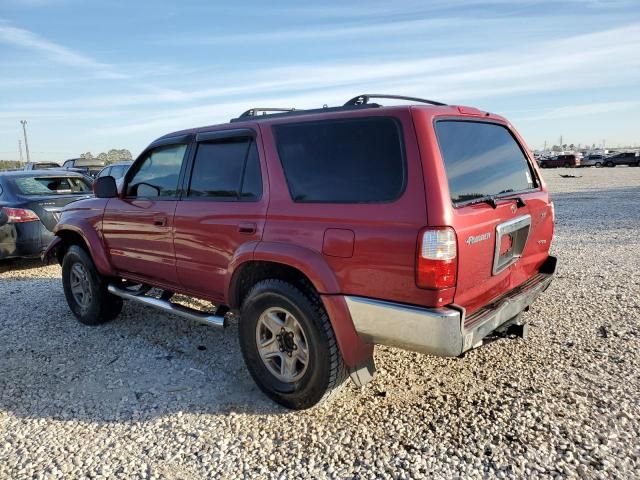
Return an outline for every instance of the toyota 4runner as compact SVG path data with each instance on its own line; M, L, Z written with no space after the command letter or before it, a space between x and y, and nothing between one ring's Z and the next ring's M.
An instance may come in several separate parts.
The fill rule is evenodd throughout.
M434 355L456 357L500 335L527 333L521 315L551 282L557 260L549 254L554 226L554 211L547 188L523 140L505 118L473 108L391 95L361 95L338 107L304 110L251 109L227 124L180 131L163 136L150 144L130 167L119 189L111 176L96 179L93 198L66 206L43 259L54 257L61 263L64 292L72 313L84 324L97 325L117 317L126 298L210 325L223 326L233 317L237 318L241 350L251 376L268 396L289 408L311 408L337 390L349 376L358 386L367 383L374 374L373 345L383 344ZM185 295L212 303L209 309L193 309L178 300ZM411 100L412 105L384 106L370 101L375 98Z

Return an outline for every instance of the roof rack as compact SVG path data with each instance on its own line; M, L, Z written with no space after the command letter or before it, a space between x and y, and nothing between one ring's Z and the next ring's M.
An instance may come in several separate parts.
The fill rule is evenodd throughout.
M285 112L292 112L296 110L295 108L273 108L269 107L265 108L260 108L256 107L248 110L242 113L238 118L241 118L258 116L258 112L264 112L261 114L266 116L267 112L276 112L280 113Z
M366 103L368 104L349 105L334 107L323 106L322 108L310 109L293 109L265 108L257 108L249 109L238 117L230 120L231 123L246 121L250 120L255 121L266 119L289 116L332 112L373 108L379 108L381 105L374 103ZM270 114L264 113L256 116L255 112L275 112Z
M351 99L344 104L344 106L364 105L369 103L369 100L373 98L392 99L404 100L435 105L440 106L446 106L447 104L440 102L415 97L401 96L397 95L375 94L362 94Z

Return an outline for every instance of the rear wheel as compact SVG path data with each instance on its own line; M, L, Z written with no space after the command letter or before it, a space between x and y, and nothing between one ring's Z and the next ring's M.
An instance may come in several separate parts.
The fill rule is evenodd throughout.
M540 165L541 168L547 168L547 166L548 166L546 162L541 162Z
M96 325L104 323L117 317L122 308L122 299L110 294L107 290L107 283L97 270L91 258L86 251L77 245L73 245L66 251L62 264L62 276L64 292L70 309L80 322L87 325Z
M596 168L600 168L602 167L602 163L600 162L596 162L595 165Z
M250 291L242 306L239 330L240 344L245 362L254 380L264 393L283 406L294 409L306 409L326 400L343 385L347 372L337 345L337 341L327 314L317 296L311 292L301 290L290 284L280 280L271 279L259 282Z
M605 166L608 167L613 167L616 165L613 162L609 161L605 163Z
M564 168L569 168L571 167L570 162L569 164L568 162L564 164Z

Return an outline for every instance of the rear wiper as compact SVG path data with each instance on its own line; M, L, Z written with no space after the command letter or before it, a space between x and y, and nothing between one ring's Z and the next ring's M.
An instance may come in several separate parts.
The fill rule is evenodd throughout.
M476 198L464 204L467 205L472 205L482 203L486 203L494 209L498 207L497 201L502 200L515 200L518 208L526 206L526 204L522 198L518 196L502 196L498 195L488 195Z
M492 207L494 209L498 208L497 207L497 203L494 195L488 195L480 197L479 197L470 201L465 204L468 205L472 205L482 203L486 203Z
M513 189L509 189L500 192L496 195L498 199L511 200L515 200L518 208L525 207L526 205L522 197L518 196L514 196L504 195L515 191Z

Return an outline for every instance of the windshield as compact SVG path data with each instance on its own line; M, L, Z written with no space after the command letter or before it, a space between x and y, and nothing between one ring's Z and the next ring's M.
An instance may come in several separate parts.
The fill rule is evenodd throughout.
M53 177L17 177L12 180L19 193L30 196L35 195L57 195L80 194L92 192L92 187L89 181L81 177L59 176Z
M525 191L536 187L533 174L524 153L515 139L507 129L500 125L484 122L446 120L437 122L435 127L441 152L445 165L452 201L457 204L488 196Z

